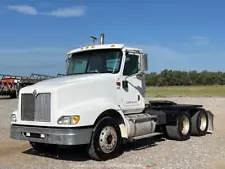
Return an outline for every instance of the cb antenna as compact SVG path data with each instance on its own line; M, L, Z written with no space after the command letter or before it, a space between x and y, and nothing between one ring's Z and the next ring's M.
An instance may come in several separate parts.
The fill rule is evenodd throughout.
M94 36L90 36L91 40L92 38L93 44L94 46L95 42L98 38Z

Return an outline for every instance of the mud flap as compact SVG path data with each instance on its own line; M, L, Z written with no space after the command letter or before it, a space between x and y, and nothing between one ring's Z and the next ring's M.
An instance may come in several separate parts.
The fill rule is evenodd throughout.
M206 132L211 133L214 131L214 115L211 113L213 112L207 111L207 114L209 122L208 131Z

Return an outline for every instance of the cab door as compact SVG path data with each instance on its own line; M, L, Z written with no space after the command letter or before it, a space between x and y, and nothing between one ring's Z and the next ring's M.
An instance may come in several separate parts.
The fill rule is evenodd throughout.
M121 93L121 98L122 102L121 107L126 113L134 113L139 112L143 110L145 106L144 92L145 88L145 76L143 75L138 75L137 77L137 74L140 70L141 66L141 58L142 54L138 53L131 53L127 52L126 55L123 72L122 78Z

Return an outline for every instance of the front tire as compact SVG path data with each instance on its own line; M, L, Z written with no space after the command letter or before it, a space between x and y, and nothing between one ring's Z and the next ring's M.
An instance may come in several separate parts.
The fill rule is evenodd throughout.
M191 119L188 113L184 112L183 112L177 117L176 121L176 125L166 125L166 134L168 138L168 139L180 141L184 141L190 139L192 124Z
M119 126L117 120L110 117L105 117L99 121L95 127L92 137L90 145L89 145L87 150L90 158L91 158L98 161L104 161L113 158L117 157L120 153L122 141L122 139Z

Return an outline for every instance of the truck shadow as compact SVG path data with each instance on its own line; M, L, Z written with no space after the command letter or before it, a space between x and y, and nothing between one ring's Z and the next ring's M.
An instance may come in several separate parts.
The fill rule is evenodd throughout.
M25 151L22 153L34 156L38 156L50 158L59 160L72 161L87 161L91 159L86 155L85 148L87 148L83 145L79 146L71 146L59 147L52 152L50 153L39 153L37 152L33 149L32 148Z
M75 146L61 147L57 148L54 152L41 154L32 149L32 148L27 150L23 152L25 154L37 156L40 156L54 159L68 161L79 161L84 162L82 161L87 161L91 160L87 154L85 150L86 147L83 145L81 146ZM127 152L132 151L137 151L143 149L150 148L158 145L156 144L163 141L165 141L166 140L161 137L163 136L153 136L155 137L147 138L143 139L127 143L123 146L123 151L122 151L116 156L118 157L122 155Z
M124 151L127 152L132 151L136 151L149 148L159 145L157 144L163 141L167 141L166 140L163 136L162 138L162 135L157 135L159 136L149 137L151 138L146 138L138 140L131 142L128 143L124 145Z

